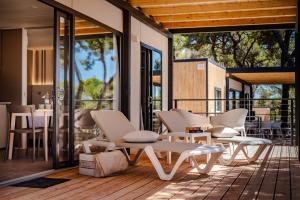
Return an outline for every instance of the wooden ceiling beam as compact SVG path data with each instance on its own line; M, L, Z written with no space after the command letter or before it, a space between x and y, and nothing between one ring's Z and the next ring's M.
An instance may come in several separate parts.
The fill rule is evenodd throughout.
M144 8L142 9L143 13L144 13L149 16L159 16L168 15L181 14L204 13L211 12L232 11L255 10L263 9L288 8L296 8L296 1L294 0L275 0L269 1L271 0L262 1L256 0L258 1L241 1L233 2L210 4L204 4L206 5L200 4L191 5L177 6L164 7L154 8Z
M111 32L106 30L102 28L96 27L91 27L87 28L76 28L75 30L75 34L76 36L83 35L89 35L100 34L104 34L111 33ZM63 36L64 34L64 29L60 29L60 35Z
M163 23L163 26L168 29L185 28L207 27L212 27L233 26L237 26L252 25L273 24L283 24L296 23L296 16L289 16L285 17L271 17L265 18L267 17L261 18L249 18L239 19L211 20L201 21L181 22L171 22Z
M111 32L106 30L102 28L98 28L100 27L96 28L89 28L79 29L75 29L75 34L76 36L83 35L89 35L100 34L104 34L111 33Z
M229 19L245 18L262 17L268 17L289 16L296 16L297 9L295 8L289 8L283 9L279 8L279 9L266 10L264 9L260 10L236 11L232 11L216 12L208 13L186 14L174 15L162 16L158 16L154 17L155 20L163 23L168 22L182 22L193 21L208 20Z
M139 7L143 8L148 7L154 7L171 6L187 5L200 4L216 3L227 2L235 2L238 0L129 0L129 3L134 7ZM242 1L250 1L248 0L239 0ZM254 1L258 1L256 0L251 0Z

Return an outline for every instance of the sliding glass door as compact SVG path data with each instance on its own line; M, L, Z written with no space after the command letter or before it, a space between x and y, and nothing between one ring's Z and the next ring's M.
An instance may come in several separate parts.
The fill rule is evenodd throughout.
M162 110L162 57L161 52L153 48L143 44L141 46L141 115L142 119L141 120L143 124L143 128L146 130L151 130L157 132L160 127L160 124L156 117L155 112Z
M73 81L73 21L72 16L62 12L55 10L55 25L56 23L55 32L55 70L54 93L54 132L52 142L53 158L54 168L66 167L72 165L73 159L73 119L73 99L72 97L73 93L72 91Z
M55 13L55 61L54 108L54 132L52 142L54 162L54 168L72 166L78 162L79 154L83 152L82 141L92 139L100 135L90 114L92 110L110 109L119 110L119 55L118 44L120 44L119 37L114 33L95 23L79 17L56 10Z

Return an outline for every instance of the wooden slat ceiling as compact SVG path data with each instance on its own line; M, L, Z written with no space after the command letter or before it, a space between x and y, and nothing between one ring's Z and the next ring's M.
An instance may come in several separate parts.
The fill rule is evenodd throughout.
M78 36L88 35L103 34L112 33L107 30L93 23L80 18L76 17L75 22L75 35ZM61 24L61 29L60 31L62 36L64 33L63 28L63 24Z
M254 84L295 84L295 72L266 72L262 73L229 73L233 76L243 80L249 83Z
M187 28L210 27L239 26L260 25L283 24L290 24L296 23L296 14L297 10L296 5L296 0L129 0L129 3L134 7L142 11L146 15L153 19L158 23L162 24L164 28L169 29Z

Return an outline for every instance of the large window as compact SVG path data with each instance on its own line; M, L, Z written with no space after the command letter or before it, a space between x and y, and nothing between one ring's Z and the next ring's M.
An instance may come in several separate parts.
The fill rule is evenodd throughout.
M240 107L240 100L239 102L240 96L240 92L232 89L230 89L229 94L229 110L235 109Z
M82 19L76 17L75 28L75 39L74 88L75 110L75 136L74 140L75 144L75 156L77 156L81 149L81 141L93 138L98 136L99 132L95 127L94 121L91 119L90 112L92 110L97 110L101 109L110 110L112 109L117 110L119 109L119 70L118 45L118 37L111 32L97 25Z
M222 102L221 98L222 98L221 92L222 92L220 88L215 88L215 113L223 112L222 111Z

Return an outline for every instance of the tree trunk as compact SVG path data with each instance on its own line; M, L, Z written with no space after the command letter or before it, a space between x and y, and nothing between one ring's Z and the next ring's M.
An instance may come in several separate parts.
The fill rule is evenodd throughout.
M100 45L100 61L102 62L103 66L103 87L102 91L99 96L99 99L97 105L97 109L100 109L103 104L101 103L103 103L103 99L105 95L107 88L106 77L107 79L107 66L105 61L104 50L104 44L100 44L99 47Z

